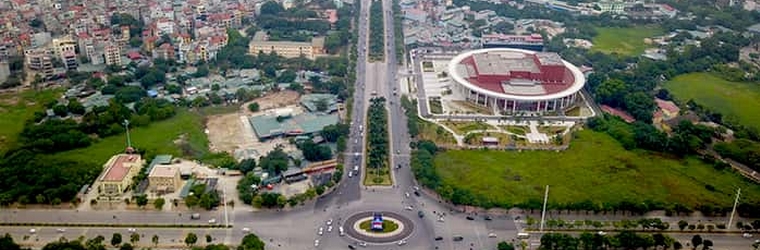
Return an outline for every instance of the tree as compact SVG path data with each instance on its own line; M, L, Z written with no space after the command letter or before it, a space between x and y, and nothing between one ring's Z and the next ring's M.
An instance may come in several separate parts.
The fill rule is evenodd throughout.
M678 222L678 226L681 231L683 231L689 224L689 223L683 220L681 220Z
M155 209L159 210L163 210L162 209L165 203L165 199L163 198L156 198L158 199L154 200L154 205Z
M197 67L197 69L193 76L197 78L200 77L205 77L209 75L209 71L208 66L204 64Z
M70 99L69 98L69 102L67 106L69 112L73 113L74 114L81 115L85 114L86 110L82 103L77 100L74 98Z
M498 243L497 248L499 250L514 250L515 248L513 244L502 241Z
M267 171L271 174L279 174L283 171L287 169L288 165L289 159L288 155L283 151L281 147L279 147L274 150L270 151L266 156L260 159L259 166L263 169Z
M68 107L64 105L60 105L60 104L53 107L53 110L56 115L62 117L66 117L68 114Z
M188 233L184 241L188 246L192 246L193 245L197 242L198 238L196 234L192 233Z
M713 246L713 242L710 240L706 239L702 242L703 248L704 250L708 250L709 249Z
M625 95L623 99L626 110L637 120L643 121L647 123L650 123L652 119L652 113L655 109L656 105L652 97L645 93L640 91L637 92L629 93Z
M240 245L238 246L237 250L264 250L265 246L265 244L259 237L254 234L247 234L242 240Z
M261 15L270 15L275 16L284 11L284 9L281 5L274 1L268 1L262 5L260 11Z
M122 235L118 233L114 233L112 236L111 241L110 240L111 245L115 247L122 243Z
M250 103L248 106L249 111L254 112L258 112L260 108L259 104L256 102L252 102L254 103Z
M237 164L236 168L245 174L246 174L251 171L256 167L256 163L255 159L244 159L244 160Z
M127 243L126 243L122 245L121 245L119 249L120 250L133 250L134 248L131 244Z
M207 234L205 235L206 243L211 243L213 240L212 236Z
M147 195L143 194L144 195L139 195L135 197L136 203L138 206L139 207L141 208L147 205L148 204L148 200Z
M6 233L1 239L0 237L0 249L9 250L19 250L21 249L19 245L15 243L13 239L10 235L11 234Z
M132 233L130 236L130 242L133 244L140 241L140 235L136 233Z
M311 140L305 140L299 144L299 149L301 149L303 153L305 159L313 162L320 161L328 160L332 158L332 150L328 146L324 145L320 145L315 143Z
M126 86L117 90L114 98L120 103L128 103L135 102L147 95L146 91L140 87L136 86Z
M292 70L288 70L290 69L282 71L278 77L277 75L276 81L279 83L289 83L293 82L296 78L297 77L296 73Z
M624 82L618 79L607 79L600 84L595 90L596 96L597 101L606 104L616 107L622 106L622 98L625 93L627 89Z
M154 246L158 246L157 245L159 242L159 236L157 235L153 235L151 241L154 245Z
M699 235L694 235L691 240L692 246L695 248L703 243L703 240L701 236Z

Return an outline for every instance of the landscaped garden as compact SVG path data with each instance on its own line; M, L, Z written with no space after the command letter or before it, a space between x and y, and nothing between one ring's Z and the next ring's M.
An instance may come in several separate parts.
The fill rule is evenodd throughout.
M713 74L707 73L692 73L690 74L680 75L665 83L664 87L677 99L684 102L693 99L696 103L709 108L722 114L724 119L736 121L743 125L751 127L760 130L760 91L760 87L756 83L740 82L733 82L725 80Z
M645 151L627 151L614 139L603 133L584 130L578 132L569 149L561 152L545 151L524 151L450 150L437 153L434 160L435 172L440 176L438 192L459 202L487 206L510 207L516 205L526 207L540 207L546 185L550 186L549 200L550 208L574 206L578 209L610 209L647 204L648 208L667 207L678 204L694 209L701 205L727 208L731 206L736 188L741 187L744 201L758 201L760 197L760 186L753 184L729 169L717 170L711 166L691 157L680 159Z
M446 126L452 130L459 135L463 135L468 132L473 131L484 130L495 129L491 125L481 122L471 122L449 121L442 121L441 124Z
M360 225L360 229L367 231L365 232L374 233L387 233L392 232L398 229L399 225L392 221L388 220L383 220L383 230L381 231L376 231L371 229L371 227L372 219L368 219L366 220L361 222Z

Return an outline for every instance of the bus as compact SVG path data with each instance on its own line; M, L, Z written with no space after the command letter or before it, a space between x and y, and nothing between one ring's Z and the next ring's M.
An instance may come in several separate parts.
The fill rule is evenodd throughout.
M528 239L530 238L530 234L526 233L518 233L517 235L517 239Z

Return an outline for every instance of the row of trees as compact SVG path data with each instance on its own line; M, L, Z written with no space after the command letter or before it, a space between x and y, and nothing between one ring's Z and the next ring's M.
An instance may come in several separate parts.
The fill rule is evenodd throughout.
M91 239L85 239L83 235L77 239L70 241L64 238L47 244L41 249L46 250L103 250L108 249L106 245L104 236L99 235ZM206 247L193 247L198 243L199 239L198 235L194 233L188 233L184 239L184 243L193 250L228 250L235 249L222 244L211 244L214 240L213 236L206 234L205 237ZM123 236L119 233L114 233L109 242L112 247L116 247L120 250L130 250L137 249L134 245L140 241L140 234L135 233L129 234L129 243L123 242ZM266 243L253 233L245 235L236 249L238 250L264 250ZM19 250L26 249L17 244L9 234L5 234L0 240L0 249L7 250ZM151 242L153 246L158 246L160 238L158 235L152 235Z
M667 235L659 233L653 234L638 234L628 231L624 231L614 235L593 234L588 232L581 233L579 237L575 237L569 234L553 233L544 234L541 238L541 243L540 248L549 250L572 249L646 249L662 247L664 249L683 249L681 243ZM693 239L694 246L703 245L708 249L708 245L712 247L712 242L708 240L703 240L697 234L694 238L698 237L698 242Z
M369 30L369 42L368 55L369 59L374 60L383 60L385 56L385 37L384 28L385 26L383 9L382 5L383 1L373 1L370 3Z
M381 97L377 97L370 100L370 105L367 112L368 116L368 124L366 132L368 140L367 168L371 171L375 171L378 175L383 171L387 171L389 145L387 125L388 127L388 118L387 111L385 107L385 98ZM382 180L374 180L378 182Z

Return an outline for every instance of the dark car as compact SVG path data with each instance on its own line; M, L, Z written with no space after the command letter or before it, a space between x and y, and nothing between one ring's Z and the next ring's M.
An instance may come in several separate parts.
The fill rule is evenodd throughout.
M443 237L439 236L437 237L435 237L435 241L439 241L443 240Z
M421 194L417 191L414 191L414 194L419 197L420 195Z
M352 249L356 249L356 247L352 245L348 245L348 248L354 250Z
M484 220L489 221L493 220L492 219L492 217L490 216L486 216L485 215Z
M470 216L466 216L466 219L469 220L474 220L474 217Z
M424 215L423 211L418 211L418 215L421 219L422 217L423 219Z
M454 236L453 239L453 241L462 241L463 239L463 237L461 236Z

